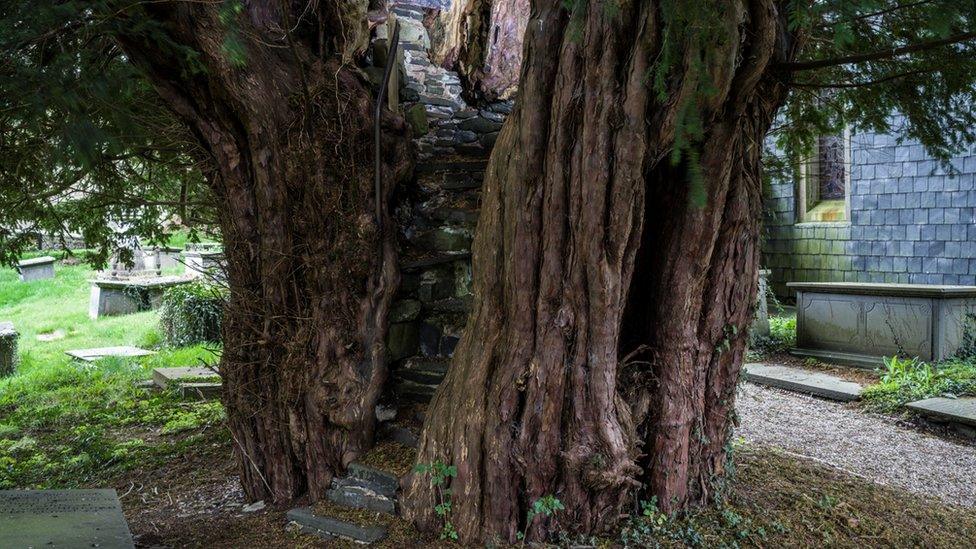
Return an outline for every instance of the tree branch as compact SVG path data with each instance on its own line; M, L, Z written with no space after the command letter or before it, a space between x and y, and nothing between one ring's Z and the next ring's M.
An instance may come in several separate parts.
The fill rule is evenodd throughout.
M912 44L889 50L881 50L873 52L825 59L778 64L777 69L795 72L835 66L853 64L891 58L911 53L918 52L967 41L976 38L976 32L966 32L942 39Z

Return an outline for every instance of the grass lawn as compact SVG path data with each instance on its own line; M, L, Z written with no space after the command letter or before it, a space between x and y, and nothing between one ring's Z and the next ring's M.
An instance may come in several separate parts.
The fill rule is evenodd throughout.
M172 349L162 346L156 311L92 320L88 318L89 280L95 274L85 265L68 265L58 262L55 279L23 284L13 269L0 269L0 320L12 321L20 334L19 349L20 363L15 374L0 380L0 488L67 487L88 485L124 470L175 454L202 439L227 436L219 425L224 413L219 403L184 402L172 394L148 391L136 386L138 381L148 379L154 367L195 365L215 362L215 354L203 346ZM157 350L158 354L140 359L111 359L85 364L72 361L64 352L69 349L112 346L133 345Z

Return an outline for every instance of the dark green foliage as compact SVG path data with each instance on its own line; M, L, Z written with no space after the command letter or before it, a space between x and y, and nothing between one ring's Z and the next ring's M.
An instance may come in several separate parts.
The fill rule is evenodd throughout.
M163 297L160 315L160 324L166 344L173 346L183 346L207 342L219 342L221 338L221 324L226 297L223 290L213 285L199 282L175 286L167 290Z
M787 159L795 159L810 149L817 135L837 134L846 126L853 132L865 131L894 134L921 142L934 157L945 160L976 139L976 88L973 84L976 76L976 34L976 2L969 0L898 1L882 0L831 0L808 2L791 0L788 13L790 26L807 35L799 62L781 67L793 88L775 133L777 143ZM781 170L791 168L785 159L770 158L771 165ZM897 112L905 118L891 117Z
M163 37L148 18L138 16L137 3L101 0L92 2L7 1L0 15L0 193L0 264L9 264L35 244L38 232L53 235L80 234L93 252L88 259L101 265L126 236L112 229L118 227L156 243L165 242L169 227L176 224L206 225L213 216L198 152L191 134L162 107L154 89L122 53L114 38L122 31Z

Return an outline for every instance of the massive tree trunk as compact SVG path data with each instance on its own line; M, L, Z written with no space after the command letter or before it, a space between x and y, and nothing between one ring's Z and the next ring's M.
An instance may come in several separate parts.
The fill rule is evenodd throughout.
M474 100L483 99L487 100L510 99L517 91L523 45L522 41L529 16L529 0L454 0L449 9L438 14L430 23L431 53L434 62L457 71L464 82L467 95Z
M375 423L374 408L386 377L385 356L386 313L398 282L393 225L385 207L380 220L375 219L372 156L372 94L369 83L350 62L367 43L365 2L318 4L252 1L244 4L176 2L150 3L133 17L133 30L119 37L128 55L144 69L164 100L189 126L213 161L212 186L218 198L231 298L225 312L224 349L220 365L226 410L245 491L251 499L287 499L308 493L313 500L323 495L333 476L370 445ZM383 205L408 165L406 129L398 117L384 116ZM300 21L290 14L298 9Z
M708 500L722 478L736 385L755 297L759 251L760 157L764 137L785 94L783 78L771 66L794 55L794 40L774 0L697 2L709 16L677 17L684 3L624 2L611 11L598 2L581 2L572 14L555 0L533 0L518 100L494 148L485 179L482 211L474 244L474 309L447 376L428 410L418 460L456 465L450 518L465 543L497 538L513 542L520 531L537 540L557 530L592 534L612 526L633 501L655 496L667 512ZM442 519L433 510L438 497L426 475L414 474L407 482L405 512L420 528L437 529ZM550 517L526 518L533 502L546 495L556 495L566 508Z

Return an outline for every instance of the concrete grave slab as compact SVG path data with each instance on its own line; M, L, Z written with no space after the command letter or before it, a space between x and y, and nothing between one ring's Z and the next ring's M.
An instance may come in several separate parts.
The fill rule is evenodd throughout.
M0 490L0 547L9 548L48 547L61 548L94 547L113 549L120 548L133 548L134 544L117 495L114 489L98 489L94 490Z
M125 358L146 356L154 354L156 352L131 346L118 346L116 347L111 347L84 349L69 350L65 353L74 358L82 361L91 362L110 357L120 357Z
M940 419L972 426L976 426L976 397L947 398L941 397L936 397L909 403L905 406L920 413Z
M754 363L745 365L745 379L754 383L818 396L834 400L847 402L857 400L861 397L862 385L822 372L816 372L783 365Z
M24 282L29 282L37 280L50 279L55 277L54 264L55 258L48 256L39 257L20 261L17 266L17 270L20 275L20 280Z

